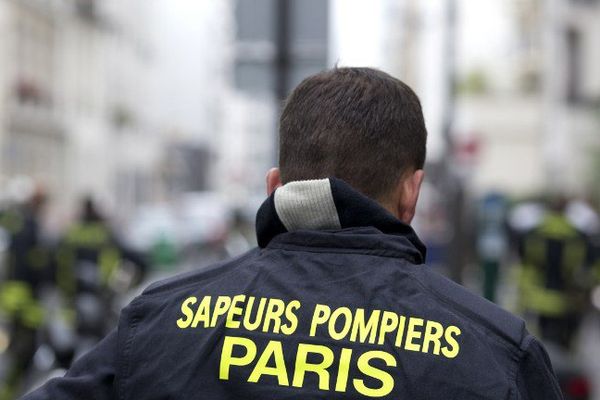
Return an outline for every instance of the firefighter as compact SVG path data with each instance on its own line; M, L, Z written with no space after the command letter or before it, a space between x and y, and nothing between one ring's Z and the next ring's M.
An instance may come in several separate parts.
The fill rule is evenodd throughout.
M82 289L78 280L79 269L87 265L92 265L95 269L94 273L97 286L106 288L124 260L130 261L138 267L141 276L146 271L147 267L144 257L126 246L119 240L110 227L108 222L98 209L97 205L91 196L87 196L82 199L80 216L78 221L68 228L56 252L56 281L65 298L70 301Z
M537 318L541 336L545 339L567 348L571 346L573 338L588 302L587 289L587 279L590 256L590 243L586 236L574 226L565 214L566 200L557 198L551 203L549 210L538 225L523 235L521 245L521 268L519 281L521 307L524 312Z
M483 275L483 288L482 292L485 298L496 303L497 298L496 294L498 283L500 279L500 269L505 258L508 252L508 237L506 227L506 200L501 194L495 193L490 193L482 200L479 208L479 212L477 246L477 252Z
M41 290L50 282L51 273L49 249L42 240L40 219L47 199L42 186L32 188L32 193L26 194L27 200L22 204L15 204L6 208L0 216L0 223L8 237L8 246L5 262L5 277L0 286L0 309L8 322L10 341L8 351L10 361L0 392L0 399L12 399L32 361L36 348L36 335L43 322L44 311L40 301Z
M368 68L335 68L307 78L287 98L280 121L280 166L267 172L267 198L256 214L257 247L236 258L151 285L123 311L118 328L72 366L68 373L27 396L25 400L94 398L101 399L371 399L559 399L563 398L543 345L525 329L523 321L429 269L425 263L426 249L410 226L424 175L426 130L419 100L409 86L381 71Z

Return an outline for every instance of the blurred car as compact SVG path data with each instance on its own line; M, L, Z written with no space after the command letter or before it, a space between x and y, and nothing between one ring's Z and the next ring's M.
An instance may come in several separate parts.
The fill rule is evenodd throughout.
M176 202L142 205L126 224L125 239L134 248L143 252L149 252L157 243L168 242L179 254L217 245L223 242L226 235L231 214L230 209L223 197L213 192L191 192L183 194Z
M185 248L207 245L222 242L226 236L231 217L231 210L223 196L213 192L190 192L182 195L177 203L177 213L180 232L180 244Z
M158 242L165 239L174 244L181 243L181 235L178 220L171 206L165 202L160 204L148 204L140 206L130 219L126 225L124 237L128 244L137 250L142 251L148 251Z

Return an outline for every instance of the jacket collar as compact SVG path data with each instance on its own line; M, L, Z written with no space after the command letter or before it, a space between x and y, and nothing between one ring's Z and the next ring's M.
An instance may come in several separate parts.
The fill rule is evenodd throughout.
M348 228L371 227L397 241L403 242L401 248L410 254L416 263L423 263L425 259L426 249L412 228L399 220L377 203L354 189L342 180L335 178L290 182L274 191L260 207L257 214L256 225L258 245L262 248L266 247L274 237L283 233L303 230L334 231Z

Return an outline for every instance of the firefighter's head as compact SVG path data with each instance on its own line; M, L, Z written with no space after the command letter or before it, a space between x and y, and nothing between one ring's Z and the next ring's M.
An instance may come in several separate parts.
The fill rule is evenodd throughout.
M427 133L419 99L406 84L379 70L368 68L334 68L309 77L296 87L286 101L280 120L280 147L279 168L271 169L267 176L267 185L269 194L278 186L291 181L336 177L342 179L359 191L377 201L405 222L411 222L423 176L423 167L425 162Z
M87 194L82 197L81 202L81 206L80 217L81 221L88 222L97 222L105 220L101 213L93 196L89 194Z

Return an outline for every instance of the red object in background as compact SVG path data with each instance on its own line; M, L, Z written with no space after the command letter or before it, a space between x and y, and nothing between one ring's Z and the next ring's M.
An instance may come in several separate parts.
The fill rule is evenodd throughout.
M459 137L455 138L454 149L454 155L456 160L461 164L474 164L477 160L481 147L481 143L477 134L472 134L465 137Z
M590 386L589 381L584 377L578 376L570 379L567 383L564 389L567 396L572 399L587 399L590 395Z
M35 101L39 99L40 95L40 91L36 84L31 81L22 79L17 82L16 87L16 93L18 98L20 102L25 102L29 100Z

